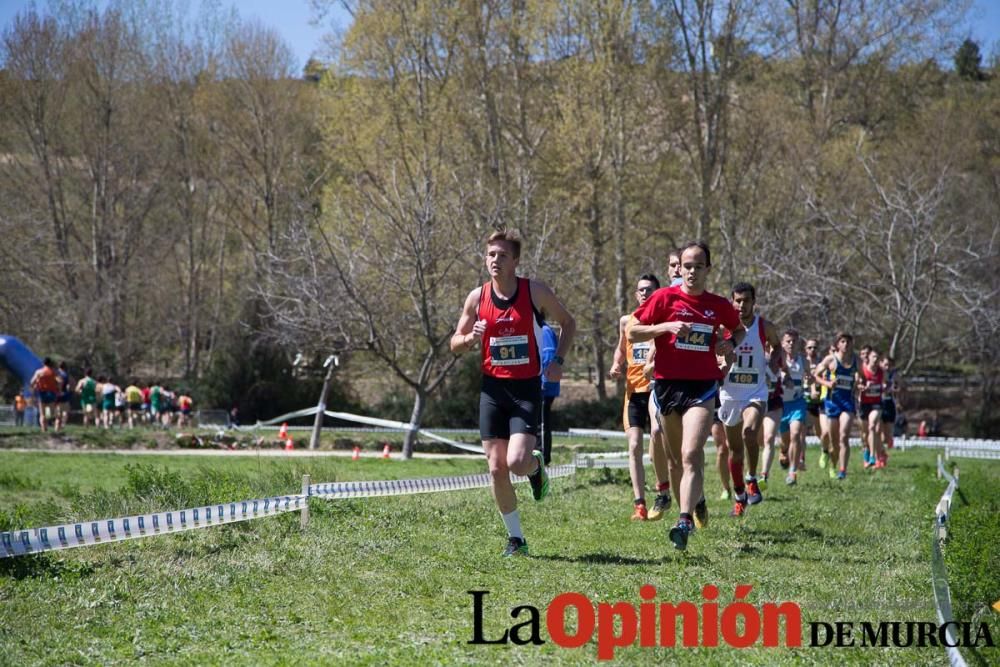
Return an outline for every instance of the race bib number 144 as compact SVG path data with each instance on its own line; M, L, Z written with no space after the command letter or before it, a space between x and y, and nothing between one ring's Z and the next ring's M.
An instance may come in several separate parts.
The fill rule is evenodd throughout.
M712 336L714 329L713 325L698 323L691 323L691 328L686 336L676 335L675 348L679 350L686 350L698 352L706 352L710 351L710 345Z

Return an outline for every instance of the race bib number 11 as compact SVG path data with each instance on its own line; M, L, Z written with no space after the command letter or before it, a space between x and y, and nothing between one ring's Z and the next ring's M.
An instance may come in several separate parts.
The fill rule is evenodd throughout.
M489 343L492 366L511 366L529 364L528 335L519 335L521 336L491 337Z
M691 323L691 329L685 336L677 335L675 341L675 348L679 350L686 350L698 352L709 352L712 335L714 331L714 325L698 323Z

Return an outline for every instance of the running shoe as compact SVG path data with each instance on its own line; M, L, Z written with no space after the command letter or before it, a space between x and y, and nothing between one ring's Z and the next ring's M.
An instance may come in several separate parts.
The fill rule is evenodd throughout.
M747 507L746 503L737 499L734 504L734 508L730 511L729 516L734 517L741 517L745 515Z
M824 450L820 452L818 464L820 469L826 469L830 459L828 452Z
M790 464L789 465L789 460L787 456L783 452L779 456L779 464L782 469L788 469Z
M804 472L807 470L807 466L805 456L803 455L800 460L798 466L798 472Z
M503 557L524 556L528 556L528 547L526 542L523 538L513 537L509 537L507 545L503 553Z
M680 550L685 550L687 545L688 540L690 533L694 530L694 526L690 522L680 519L674 527L667 533L670 540L674 545L675 549Z
M766 474L760 478L758 482L760 490L767 490L768 479L768 475Z
M839 470L836 475L836 479L841 480L841 481L846 479L847 474L845 470Z
M756 480L750 480L746 482L747 504L750 505L760 504L763 500L763 497L759 488Z
M531 453L537 461L539 466L536 472L527 476L532 490L533 497L537 502L542 500L549 494L549 478L544 466L542 453L536 450Z
M834 466L832 464L829 468L828 472L830 479L836 479L837 477L837 471L836 471Z
M655 499L652 509L648 511L647 518L650 521L657 521L661 519L665 511L666 511L670 508L672 500L668 490L668 492L658 494Z
M874 464L873 467L876 469L881 469L885 468L885 463L882 459L878 459Z
M797 481L795 472L791 472L786 476L785 481L786 485L791 486L796 485Z
M634 512L631 517L631 521L646 521L648 517L646 505L644 504L636 504L634 507Z
M694 508L694 523L696 528L701 529L707 527L709 519L707 506L707 502L704 495Z
M730 500L732 497L731 491L727 489L723 489L719 497L719 500L726 501Z

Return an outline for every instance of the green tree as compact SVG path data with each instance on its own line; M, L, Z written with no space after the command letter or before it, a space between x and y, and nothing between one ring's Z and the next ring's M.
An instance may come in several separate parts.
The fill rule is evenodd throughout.
M981 66L982 57L978 43L969 38L966 38L955 53L954 60L956 72L962 79L974 81L980 81L985 78Z

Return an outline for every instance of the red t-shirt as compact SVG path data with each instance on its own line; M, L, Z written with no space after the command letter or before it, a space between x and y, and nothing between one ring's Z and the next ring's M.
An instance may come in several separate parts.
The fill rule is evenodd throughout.
M722 377L716 360L715 351L719 325L731 330L741 327L739 313L730 301L721 296L706 291L697 296L686 294L679 286L658 289L634 314L640 324L647 325L673 321L692 322L692 329L684 338L665 333L655 338L656 352L654 363L654 378L659 379L696 380L717 380Z

